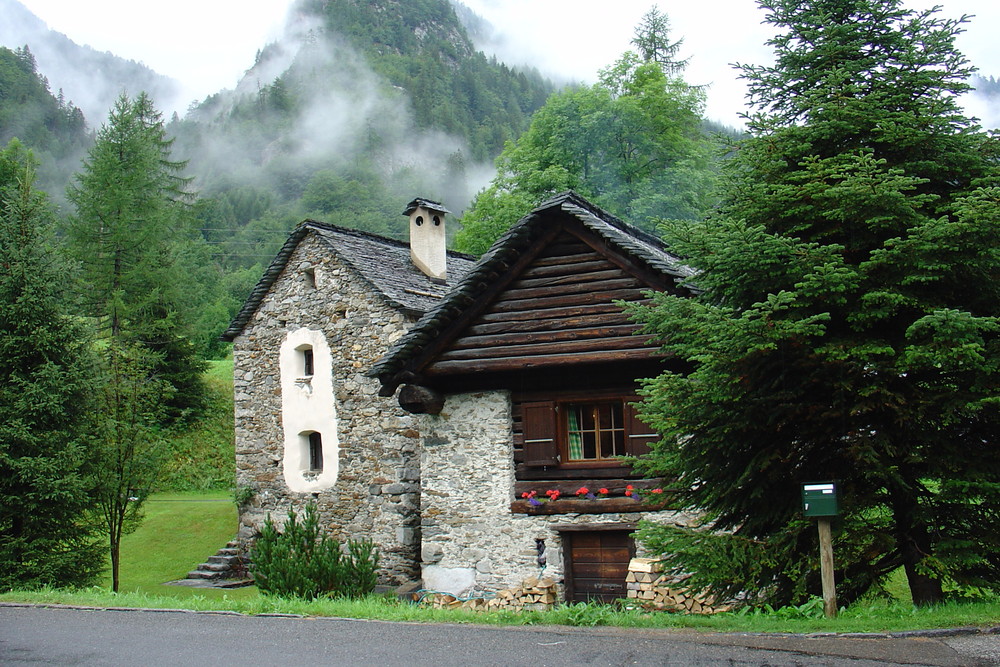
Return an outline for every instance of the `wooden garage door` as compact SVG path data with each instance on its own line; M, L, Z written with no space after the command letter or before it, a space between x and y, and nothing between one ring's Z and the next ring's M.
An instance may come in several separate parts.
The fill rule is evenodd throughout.
M596 600L608 602L626 597L626 579L629 562L635 552L634 542L629 531L602 531L589 532L567 532L562 535L568 543L565 548L567 601L579 601Z

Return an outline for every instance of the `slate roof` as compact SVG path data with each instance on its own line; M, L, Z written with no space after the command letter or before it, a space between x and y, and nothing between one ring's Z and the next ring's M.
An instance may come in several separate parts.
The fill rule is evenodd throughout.
M402 337L388 351L366 374L381 379L383 395L391 395L401 382L397 376L425 345L436 340L446 327L474 303L476 297L509 268L518 258L546 229L546 222L559 213L570 214L585 227L619 250L672 279L679 285L686 284L695 273L694 269L683 264L679 258L667 251L665 244L655 236L632 226L602 210L574 192L568 191L555 196L539 205L506 232L480 259L457 284Z
M313 233L325 243L333 254L356 270L372 287L396 308L409 315L419 317L437 305L452 285L462 278L475 262L474 256L448 252L447 269L450 284L442 284L431 279L413 265L408 244L358 230L348 229L315 220L305 220L293 230L221 338L230 342L240 334L288 263L294 250L307 234Z

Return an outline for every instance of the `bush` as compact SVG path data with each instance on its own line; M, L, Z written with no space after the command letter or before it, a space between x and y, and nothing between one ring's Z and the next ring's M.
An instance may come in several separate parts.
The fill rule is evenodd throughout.
M339 542L320 532L315 506L311 503L306 505L301 522L293 509L289 509L288 518L282 530L278 531L269 515L253 549L252 568L258 589L265 594L313 599L320 597L359 597L371 592L376 585L379 556L377 549L370 540L349 540L345 552Z

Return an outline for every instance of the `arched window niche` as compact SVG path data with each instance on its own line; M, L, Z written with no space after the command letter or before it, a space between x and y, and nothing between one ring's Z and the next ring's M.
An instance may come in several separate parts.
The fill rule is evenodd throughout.
M282 421L284 441L282 466L285 481L290 491L303 493L320 491L332 487L337 480L339 459L338 452L337 418L333 387L332 355L323 331L301 328L287 333L279 353Z

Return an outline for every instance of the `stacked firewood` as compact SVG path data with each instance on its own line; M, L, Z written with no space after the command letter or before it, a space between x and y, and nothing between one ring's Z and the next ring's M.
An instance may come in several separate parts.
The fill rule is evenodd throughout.
M654 559L642 558L634 558L630 562L626 578L627 598L646 609L684 613L709 614L729 610L729 606L716 603L712 597L691 590L683 586L683 577L676 577L662 573L662 563Z
M467 609L476 611L485 610L488 600L478 597L466 599L457 597L451 594L440 592L436 592L425 595L421 598L421 602L429 605L435 608L454 608Z
M554 580L548 577L541 578L535 577L529 577L513 588L499 591L494 598L490 599L486 605L488 609L522 609L547 610L551 609L557 601L557 586Z
M459 608L477 611L484 610L507 609L515 610L528 609L542 611L552 609L557 601L557 586L554 580L549 578L528 577L518 586L500 591L492 598L476 597L465 599L446 593L437 592L423 595L421 601L436 608Z

